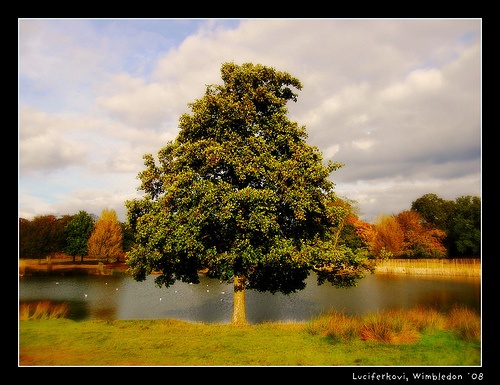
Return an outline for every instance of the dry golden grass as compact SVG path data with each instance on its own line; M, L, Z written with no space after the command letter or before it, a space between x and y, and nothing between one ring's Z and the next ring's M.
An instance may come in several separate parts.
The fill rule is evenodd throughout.
M359 338L360 327L361 327L359 318L347 316L344 311L338 312L332 309L332 310L310 322L309 327L310 334L318 334L327 337L336 342L345 342Z
M380 342L394 344L408 343L417 341L425 331L447 330L455 332L465 341L480 341L480 316L474 311L464 307L453 308L448 314L443 314L433 309L427 309L420 306L409 310L397 309L384 310L377 313L370 313L363 316L348 316L343 312L332 310L310 321L307 328L310 333L329 337L334 342L343 342L355 340Z
M451 311L447 320L447 327L458 333L464 340L469 341L479 340L481 336L480 321L480 317L473 311L465 307L454 307Z
M446 325L446 316L434 309L429 309L422 307L418 306L418 307L411 309L406 312L406 316L419 332L423 332L429 330L441 330L445 329Z
M20 304L19 309L19 320L55 319L53 318L66 318L68 311L68 306L65 304L53 304L49 301L42 301L34 303L28 303Z
M379 313L369 314L363 317L362 322L362 326L360 330L360 338L364 341L375 341L387 343L400 343L413 342L418 340L419 334L417 328L406 314L400 310L387 310Z
M461 276L477 277L481 276L481 263L480 259L474 258L463 258L461 259L395 259L377 260L375 269L375 273L382 274L401 274L424 275Z

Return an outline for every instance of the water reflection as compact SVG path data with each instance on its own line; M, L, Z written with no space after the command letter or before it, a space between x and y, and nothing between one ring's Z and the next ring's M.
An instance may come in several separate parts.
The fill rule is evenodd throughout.
M19 281L19 301L50 300L54 302L63 302L69 305L69 317L73 319L151 319L172 318L198 322L208 322L229 323L232 315L233 293L232 285L222 283L217 280L201 276L197 285L178 282L169 288L159 288L154 285L154 277L149 277L142 283L125 276L73 276L69 277L21 277ZM418 305L446 311L456 305L463 305L480 311L480 279L476 277L434 277L391 275L375 275L368 276L360 281L358 287L347 289L337 289L328 284L317 286L315 276L309 276L305 290L289 295L265 293L249 290L246 294L247 318L250 323L256 323L268 321L290 321L303 322L332 308L353 315L375 312L390 308L411 308Z

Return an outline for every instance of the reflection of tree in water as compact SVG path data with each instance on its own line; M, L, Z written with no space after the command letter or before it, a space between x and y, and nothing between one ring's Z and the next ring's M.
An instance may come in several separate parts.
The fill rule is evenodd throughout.
M68 306L68 313L66 318L76 321L89 319L90 313L90 308L89 304L85 301L70 300L68 301L61 301Z
M92 319L111 320L116 319L117 313L117 309L115 305L111 304L108 306L102 306L100 307L95 304L91 304L87 301L83 300L81 301L72 300L70 301L63 301L68 307L68 313L66 318L77 321Z
M480 313L480 302L475 297L475 292L468 291L464 290L462 291L434 290L433 291L429 291L420 295L417 301L418 306L427 307L431 307L441 312L447 312L456 306L461 307L465 306Z
M116 319L116 308L114 307L108 307L104 308L100 308L93 311L92 318L100 319L105 320L111 320Z

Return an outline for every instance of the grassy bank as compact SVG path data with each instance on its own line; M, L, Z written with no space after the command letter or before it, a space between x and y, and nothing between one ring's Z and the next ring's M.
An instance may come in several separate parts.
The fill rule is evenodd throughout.
M59 317L62 309L50 316L50 307L45 307L34 316L34 309L23 309L19 329L19 365L24 366L415 366L480 366L480 320L478 315L467 309L455 309L448 314L417 308L410 311L395 310L358 317L352 317L333 311L305 323L268 323L240 326L226 324L192 323L176 320L73 321Z

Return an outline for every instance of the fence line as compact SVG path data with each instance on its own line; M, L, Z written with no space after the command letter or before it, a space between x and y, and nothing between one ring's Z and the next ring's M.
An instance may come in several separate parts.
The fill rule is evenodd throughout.
M389 259L377 261L375 272L379 274L409 274L432 275L472 276L481 276L481 263L480 259L474 258L464 258L460 259Z

